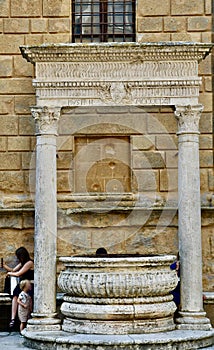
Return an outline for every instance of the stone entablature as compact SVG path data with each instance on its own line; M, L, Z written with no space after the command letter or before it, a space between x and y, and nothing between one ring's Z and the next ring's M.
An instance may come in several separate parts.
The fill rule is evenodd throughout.
M199 89L201 80L198 76L198 63L210 53L212 45L199 43L133 43L129 44L125 43L117 44L52 44L37 46L21 46L22 55L36 65L36 77L33 84L36 89L37 106L93 106L136 105L192 105L198 103Z

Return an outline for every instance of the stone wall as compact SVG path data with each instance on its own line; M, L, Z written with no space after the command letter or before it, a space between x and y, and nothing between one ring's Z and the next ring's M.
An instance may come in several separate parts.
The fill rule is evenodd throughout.
M59 223L58 256L91 252L101 245L105 245L110 252L149 253L175 253L177 249L177 217L175 212L177 192L177 152L176 121L171 108L132 108L128 111L120 108L112 110L102 108L88 111L77 108L72 110L65 110L60 125L60 135L58 139L58 179ZM15 263L13 255L16 248L24 244L33 255L33 208L34 186L34 124L30 114L30 106L35 104L35 95L32 87L33 67L20 56L19 45L38 45L46 42L69 42L71 38L71 8L69 0L0 0L0 193L0 255L8 258L8 262ZM103 136L126 137L130 138L129 161L134 175L129 174L132 188L127 187L127 195L120 198L119 205L116 198L111 204L111 212L99 213L87 211L88 201L87 196L71 199L71 193L74 189L74 180L79 178L75 173L74 163L76 142L74 136L83 137L94 136L98 134ZM139 41L194 41L211 42L211 0L178 1L174 0L159 0L159 7L156 0L139 0L137 12L137 37ZM213 286L213 223L214 203L212 94L212 73L211 56L199 64L202 81L200 100L204 105L204 111L200 124L201 186L203 213L202 232L204 265L204 289L211 291ZM139 191L146 195L147 200L144 209L134 211L135 201L128 191L135 193ZM163 212L166 200L170 200L171 207ZM149 207L149 201L152 197L153 211ZM3 272L0 276L1 289L3 284ZM108 123L102 124L107 117ZM115 200L119 208L115 209ZM71 136L75 128L76 134Z

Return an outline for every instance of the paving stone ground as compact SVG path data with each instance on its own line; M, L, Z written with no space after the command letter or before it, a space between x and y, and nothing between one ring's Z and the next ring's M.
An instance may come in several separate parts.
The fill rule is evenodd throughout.
M3 350L30 350L30 349L23 346L23 340L25 340L21 337L20 337L19 333L11 333L10 335L7 333L1 333L0 331L0 349ZM203 350L214 350L214 344L213 346L205 349ZM32 348L31 350L33 350Z
M9 333L0 333L0 349L3 350L29 350L29 348L27 348L24 346L23 345L23 339L19 334L14 332L14 333L7 334Z

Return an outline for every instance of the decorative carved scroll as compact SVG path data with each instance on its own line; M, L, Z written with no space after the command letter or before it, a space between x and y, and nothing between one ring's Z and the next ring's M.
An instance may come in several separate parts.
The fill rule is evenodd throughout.
M58 122L60 117L60 112L61 108L49 108L45 106L46 107L34 107L31 109L32 115L35 121L36 127L36 134L39 135L57 135Z
M203 107L202 105L192 106L188 105L190 106L176 106L176 108L175 115L178 121L178 134L185 133L199 133L199 123L202 111L203 111Z

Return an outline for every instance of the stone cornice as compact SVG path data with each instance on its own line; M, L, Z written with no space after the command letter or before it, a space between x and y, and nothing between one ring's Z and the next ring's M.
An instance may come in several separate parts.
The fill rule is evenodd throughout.
M40 46L22 46L20 47L23 57L32 63L39 62L80 62L94 62L98 61L107 62L118 62L122 61L131 63L147 61L172 60L193 60L200 61L206 57L210 52L213 45L204 43L191 43L181 42L177 43L169 42L164 42L162 43L127 43L77 44L69 43L71 44L44 44Z

